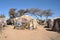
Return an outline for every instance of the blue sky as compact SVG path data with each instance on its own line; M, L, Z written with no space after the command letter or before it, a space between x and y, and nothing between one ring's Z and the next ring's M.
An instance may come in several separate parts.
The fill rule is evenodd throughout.
M0 15L1 13L6 15L7 19L9 17L8 12L9 14L9 9L12 8L16 8L17 10L21 9L34 8L39 8L43 10L50 9L51 9L54 14L53 14L52 18L59 16L60 16L60 0L0 0Z

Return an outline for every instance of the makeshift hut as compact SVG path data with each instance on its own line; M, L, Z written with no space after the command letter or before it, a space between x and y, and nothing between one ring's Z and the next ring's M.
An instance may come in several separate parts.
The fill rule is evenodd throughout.
M47 25L47 27L50 28L48 29L52 31L56 31L60 32L60 18L57 17L53 19L49 19Z
M54 18L54 24L52 28L52 30L57 31L59 32L60 30L60 18L56 18L55 20Z
M37 28L38 25L38 23L37 23L36 19L34 19L33 17L27 15L23 15L23 16L14 19L15 20L15 26L18 25L18 26L23 27L24 26L24 28L27 28L29 29L33 27L33 28ZM17 22L18 22L18 23ZM17 23L17 24L16 24ZM18 25L19 24L19 25Z

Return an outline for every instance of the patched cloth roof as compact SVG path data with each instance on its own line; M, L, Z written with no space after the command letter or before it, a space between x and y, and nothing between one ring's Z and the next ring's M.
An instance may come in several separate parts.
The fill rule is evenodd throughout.
M25 15L22 16L15 19L15 20L23 22L27 22L31 20L32 19L36 20L33 18L33 17Z

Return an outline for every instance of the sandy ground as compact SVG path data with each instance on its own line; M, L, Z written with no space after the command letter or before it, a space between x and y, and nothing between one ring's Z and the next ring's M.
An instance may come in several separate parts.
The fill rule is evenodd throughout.
M26 30L28 29L24 30L21 30L13 29L13 26L9 26L5 28L6 29L2 31L2 34L0 34L0 40L58 40L56 38L60 35L56 32L49 31L45 30L46 29L42 26L40 26L35 30ZM59 40L60 38L58 39Z

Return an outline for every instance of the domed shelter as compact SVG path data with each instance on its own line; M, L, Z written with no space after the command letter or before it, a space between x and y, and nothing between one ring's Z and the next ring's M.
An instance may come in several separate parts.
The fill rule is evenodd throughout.
M22 25L25 26L25 28L31 28L32 27L32 28L37 28L38 25L37 20L30 16L27 15L23 15L23 16L14 19L15 20L15 25L17 25L18 23L21 23L19 24L21 26ZM18 23L17 22L18 22ZM17 24L16 24L17 23Z

